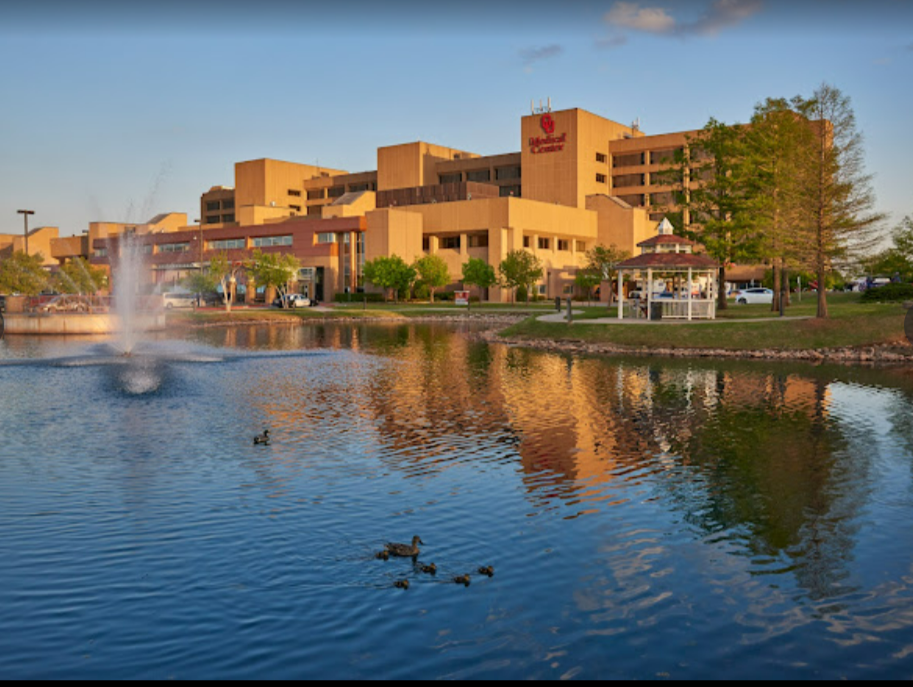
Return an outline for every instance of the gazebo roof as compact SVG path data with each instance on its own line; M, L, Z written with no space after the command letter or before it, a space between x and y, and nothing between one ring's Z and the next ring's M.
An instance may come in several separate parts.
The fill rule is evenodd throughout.
M690 239L672 234L659 234L636 244L638 247L645 246L651 246L659 244L669 244L692 245L696 245L696 242Z
M622 269L629 268L645 268L672 269L676 268L713 269L720 267L717 261L703 254L683 253L646 253L617 263L616 268Z

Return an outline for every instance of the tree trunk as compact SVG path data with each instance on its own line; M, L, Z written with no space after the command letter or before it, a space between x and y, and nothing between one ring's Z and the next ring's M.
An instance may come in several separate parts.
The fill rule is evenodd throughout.
M719 280L717 300L717 310L726 310L728 305L727 300L725 274L725 266L721 265L719 268Z
M780 299L782 288L781 271L781 258L774 258L773 265L773 296L771 308L771 312L778 312L780 309Z
M828 318L828 310L826 298L826 292L824 287L826 275L825 268L819 263L818 269L816 274L817 278L817 309L816 318Z
M784 263L781 270L782 274L782 279L783 297L785 300L784 307L788 307L791 303L790 291L789 272Z

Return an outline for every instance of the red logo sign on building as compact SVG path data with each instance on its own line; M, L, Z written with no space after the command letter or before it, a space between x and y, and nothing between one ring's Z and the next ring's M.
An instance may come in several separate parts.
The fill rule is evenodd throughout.
M550 114L544 114L541 118L540 123L542 130L548 135L554 133L555 127L555 123Z

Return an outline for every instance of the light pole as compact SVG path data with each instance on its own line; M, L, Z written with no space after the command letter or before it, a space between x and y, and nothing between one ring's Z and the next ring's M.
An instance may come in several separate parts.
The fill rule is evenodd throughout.
M29 253L28 246L28 216L34 214L34 211L30 210L23 210L21 209L16 212L23 215L24 219L24 229L25 251L26 255L30 254Z

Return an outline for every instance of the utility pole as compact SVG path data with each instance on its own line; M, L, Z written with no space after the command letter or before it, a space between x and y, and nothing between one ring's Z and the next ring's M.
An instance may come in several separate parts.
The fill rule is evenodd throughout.
M30 210L23 210L21 209L16 212L24 215L24 229L25 251L26 255L30 254L29 253L28 244L28 216L34 214L34 211Z

